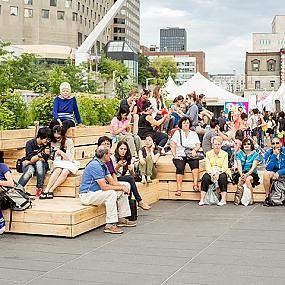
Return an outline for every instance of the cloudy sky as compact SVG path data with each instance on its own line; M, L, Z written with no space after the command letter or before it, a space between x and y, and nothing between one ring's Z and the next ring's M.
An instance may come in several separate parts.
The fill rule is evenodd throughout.
M154 44L159 45L159 29L165 27L182 27L186 28L188 37L188 51L200 50L206 52L206 70L210 73L232 73L234 69L238 73L243 73L244 68L245 54L246 51L252 51L252 32L271 32L271 24L275 15L285 15L285 4L284 0L261 0L257 1L249 0L141 0L141 43L147 46Z

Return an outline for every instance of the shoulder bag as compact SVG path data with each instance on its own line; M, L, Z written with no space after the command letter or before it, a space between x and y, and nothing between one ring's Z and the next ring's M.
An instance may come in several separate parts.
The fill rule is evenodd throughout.
M194 149L187 147L183 146L182 139L182 135L181 130L179 130L180 138L180 143L183 148L184 148L184 152L186 156L187 159L194 160L201 160L205 158L203 152L199 151L195 152L197 153L196 156L192 156L192 150Z

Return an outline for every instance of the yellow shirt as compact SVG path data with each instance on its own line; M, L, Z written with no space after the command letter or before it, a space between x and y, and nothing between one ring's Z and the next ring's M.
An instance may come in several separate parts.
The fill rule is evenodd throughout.
M210 172L214 166L218 168L220 173L226 172L229 176L230 174L230 170L228 167L228 155L225 151L221 150L220 151L218 155L215 154L213 150L206 152L206 172Z

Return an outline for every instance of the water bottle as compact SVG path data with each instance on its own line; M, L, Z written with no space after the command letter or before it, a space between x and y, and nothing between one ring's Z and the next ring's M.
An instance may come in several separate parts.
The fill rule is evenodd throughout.
M5 222L1 209L0 211L0 234L3 234L5 230Z

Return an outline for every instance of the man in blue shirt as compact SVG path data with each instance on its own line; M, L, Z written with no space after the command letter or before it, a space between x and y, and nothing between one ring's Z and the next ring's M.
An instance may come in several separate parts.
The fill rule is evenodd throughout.
M281 147L279 139L277 137L272 140L272 148L271 148L266 152L264 156L264 160L266 168L266 170L263 176L263 181L264 189L266 194L266 198L263 205L265 206L269 206L268 201L269 203L269 196L272 180L276 180L278 179L280 175L285 175L285 147Z
M105 146L98 146L95 157L86 167L83 173L79 189L81 202L85 205L100 205L105 203L106 209L106 225L104 231L106 233L120 234L124 232L120 227L126 226L127 227L133 227L137 225L125 218L131 215L128 198L129 190L125 185L117 185L114 181L105 163L110 161L110 149Z

